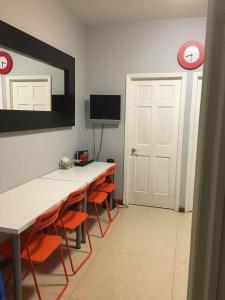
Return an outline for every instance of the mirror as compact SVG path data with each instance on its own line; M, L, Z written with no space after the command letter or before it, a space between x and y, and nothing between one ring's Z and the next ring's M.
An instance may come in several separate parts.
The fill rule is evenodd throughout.
M0 132L62 127L66 127L75 125L75 59L71 56L0 20L0 34L1 38L0 43Z
M19 54L14 51L1 47L0 48L0 52L5 52L12 58L13 64L11 71L5 75L0 75L1 94L0 101L0 109L13 110L43 111L53 111L58 109L58 100L59 98L63 99L64 93L64 70L54 67L24 55ZM6 65L5 57L0 55L0 68Z

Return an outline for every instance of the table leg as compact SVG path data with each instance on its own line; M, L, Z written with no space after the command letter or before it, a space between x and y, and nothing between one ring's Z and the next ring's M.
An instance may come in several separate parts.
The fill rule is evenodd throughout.
M113 208L113 193L110 193L109 198L109 205L111 211Z
M86 231L85 226L86 225L82 224L82 238L81 243L86 243ZM87 209L87 199L85 199L83 203L84 205L84 210L86 213Z
M12 235L13 245L13 270L14 288L14 296L15 300L22 300L22 289L21 284L22 280L21 275L21 268L20 249L20 239L19 235L14 234Z
M76 249L80 249L81 247L81 226L79 226L76 230Z

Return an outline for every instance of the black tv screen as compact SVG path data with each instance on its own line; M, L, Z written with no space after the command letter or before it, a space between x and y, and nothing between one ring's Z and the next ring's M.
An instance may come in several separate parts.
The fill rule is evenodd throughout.
M90 119L95 120L120 120L120 108L121 96L119 95L90 95Z

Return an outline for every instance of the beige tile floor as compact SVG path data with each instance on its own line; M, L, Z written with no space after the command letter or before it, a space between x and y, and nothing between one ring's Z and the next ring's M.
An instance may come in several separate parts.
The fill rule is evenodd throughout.
M135 206L131 206L128 208L122 208L118 217L115 221L104 239L97 237L98 232L98 228L95 223L91 222L90 227L93 234L92 239L94 251L90 259L77 275L70 277L69 287L62 299L83 300L186 300L188 270L191 224L192 214L181 214L168 210L154 208ZM55 254L43 266L36 268L43 298L49 300L55 299L59 289L63 283L62 270ZM37 299L33 284L32 278L29 274L23 283L23 299ZM87 245L80 251L74 250L73 255L74 261L78 261L84 255L83 251L87 249ZM66 262L69 271L68 257L66 257Z

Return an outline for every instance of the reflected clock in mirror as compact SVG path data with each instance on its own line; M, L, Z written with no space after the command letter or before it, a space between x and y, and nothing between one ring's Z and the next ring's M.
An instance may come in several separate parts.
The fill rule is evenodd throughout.
M0 53L7 53L4 57L0 55L0 62L7 63L3 65L3 71L8 65L8 69L11 65L7 57L11 57L14 67L9 69L9 72L5 73L0 72L1 76L0 85L1 83L0 91L2 91L2 102L0 105L0 109L8 110L47 111L55 111L60 110L63 105L63 101L65 93L64 82L64 70L51 66L47 64L20 54L5 48L0 47Z

